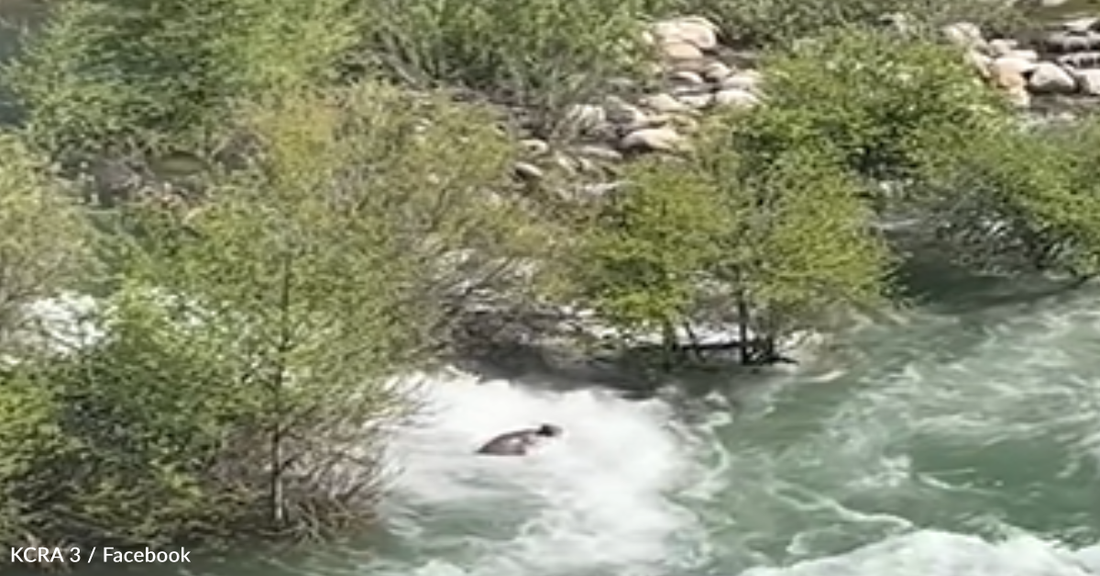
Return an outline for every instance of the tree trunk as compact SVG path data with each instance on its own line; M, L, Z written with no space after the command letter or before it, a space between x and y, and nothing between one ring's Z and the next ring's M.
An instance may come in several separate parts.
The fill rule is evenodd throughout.
M703 348L700 344L698 338L691 328L691 323L688 321L684 321L682 325L688 337L690 344L690 351L694 352L697 361L702 362L704 359L703 353ZM688 350L683 350L682 353L686 357Z
M678 347L675 333L672 322L666 319L662 321L662 366L664 371L668 372L672 370L674 363L673 358Z
M740 345L740 364L747 367L753 363L754 350L754 346L750 339L749 331L750 315L749 303L742 290L737 296L736 302L738 321L738 338Z

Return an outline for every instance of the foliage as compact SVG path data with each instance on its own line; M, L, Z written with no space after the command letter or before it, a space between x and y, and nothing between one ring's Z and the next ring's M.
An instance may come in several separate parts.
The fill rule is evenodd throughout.
M864 177L887 181L907 178L931 154L951 156L966 146L973 136L1004 120L1003 105L997 94L983 86L954 49L929 42L910 40L875 31L849 29L835 30L802 45L772 55L763 66L769 105L732 126L729 145L751 152L763 164L770 164L777 155L808 142L824 142L836 148L845 167Z
M201 151L216 144L235 101L289 85L324 82L335 64L356 41L357 17L347 0L320 0L311 2L242 0L139 1L122 4L105 0L62 0L51 4L52 14L44 28L28 39L24 55L6 71L5 78L22 105L33 141L52 154L132 147Z
M368 49L381 65L403 79L425 86L440 82L473 88L515 104L528 106L544 114L543 121L552 123L564 106L594 96L598 89L605 89L609 78L635 75L648 52L641 42L641 27L647 0L594 0L583 2L552 0L365 0L369 14Z
M4 384L13 391L0 408L27 412L0 429L0 439L27 442L28 449L10 450L0 472L18 480L22 510L2 519L0 536L31 534L45 543L67 538L124 546L178 543L226 545L257 534L312 535L371 521L371 507L387 472L379 460L388 428L416 406L415 387L394 384L392 374L420 365L445 343L443 330L471 292L525 281L511 274L525 252L543 244L504 185L513 150L480 110L367 82L333 94L301 89L251 106L241 122L258 139L261 151L244 171L213 176L199 204L142 202L124 206L112 232L100 238L122 283L89 320L106 330L99 342L62 358L28 358Z
M709 128L698 151L687 163L643 164L627 173L633 185L623 198L607 206L598 227L580 240L572 279L576 293L625 329L651 328L706 318L736 321L769 340L791 329L824 322L835 307L845 305L878 305L886 302L893 259L883 240L870 227L872 212L862 201L863 185L840 167L829 148L799 147L773 158L772 165L762 169L746 161L740 152L719 146L740 116L719 117Z
M735 218L723 241L723 259L717 264L714 275L726 285L729 297L751 313L753 318L740 318L759 334L775 338L793 329L823 324L842 306L873 306L885 304L894 257L871 225L874 214L864 200L865 187L849 173L841 169L829 149L805 145L775 157L769 167L761 171L739 161L735 154L713 146L700 162L711 171L713 180ZM730 129L720 121L711 130L721 133Z
M1020 25L1023 18L1020 7L1001 2L991 2L968 0L945 0L934 2L923 0L749 0L734 2L719 0L678 0L671 3L680 11L705 15L719 23L730 38L745 44L758 46L787 44L798 39L816 35L820 30L840 26L862 26L885 25L890 16L901 15L902 21L894 23L917 32L928 33L945 24L964 20L999 29L1011 29Z
M27 336L27 306L39 299L46 298L71 285L86 269L90 262L90 254L86 247L90 231L76 206L48 176L45 163L39 160L14 133L0 132L0 199L0 354L9 354L16 332Z
M688 319L702 295L700 281L720 255L716 239L727 231L730 223L711 184L704 174L696 173L657 160L640 162L630 172L630 185L600 213L581 238L571 273L582 294L589 294L596 310L609 320L630 329L659 329L669 324L679 324Z
M950 242L960 260L972 266L1003 271L1015 271L1034 267L1070 273L1077 277L1091 276L1100 272L1100 192L1097 188L1098 147L1100 143L1100 122L1093 118L1074 126L1058 125L1028 129L1013 127L988 132L973 140L966 151L944 162L930 166L924 179L928 186L922 207L942 239Z

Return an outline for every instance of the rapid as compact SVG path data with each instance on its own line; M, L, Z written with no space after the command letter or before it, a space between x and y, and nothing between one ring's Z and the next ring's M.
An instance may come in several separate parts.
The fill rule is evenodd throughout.
M393 453L402 471L384 504L385 534L374 541L349 543L274 566L224 565L192 574L254 574L425 576L1078 576L1100 573L1100 291L1084 289L1044 298L993 296L981 305L922 307L893 320L856 327L835 346L793 371L752 380L713 375L708 391L677 386L651 400L632 400L598 386L562 391L460 374L441 375L431 381L428 411L398 437ZM470 454L479 444L499 432L547 421L565 427L565 438L528 458L483 458Z

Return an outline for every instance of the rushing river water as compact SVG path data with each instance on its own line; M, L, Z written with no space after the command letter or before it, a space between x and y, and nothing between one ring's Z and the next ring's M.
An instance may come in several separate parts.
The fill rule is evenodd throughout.
M400 436L394 450L404 469L384 507L388 532L380 542L345 545L280 564L234 563L187 573L223 576L249 574L435 576L1075 576L1100 573L1100 292L1091 289L1040 300L1008 298L983 308L922 308L895 325L870 325L847 336L845 358L813 362L798 371L704 396L675 395L646 401L628 400L597 388L557 393L499 381L480 383L469 377L446 377L432 384L432 409L417 426ZM546 421L565 426L567 437L528 459L472 457L476 445L499 431Z

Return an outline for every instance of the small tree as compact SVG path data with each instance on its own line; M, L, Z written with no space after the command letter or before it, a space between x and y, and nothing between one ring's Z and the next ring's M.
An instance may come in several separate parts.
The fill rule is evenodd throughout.
M245 109L245 128L257 138L260 151L249 169L211 179L201 205L128 204L108 245L125 283L100 315L108 334L102 343L54 369L65 432L80 448L57 456L54 466L73 471L74 497L55 506L55 534L76 521L86 539L132 545L194 540L203 543L230 542L257 532L327 533L346 525L366 523L384 471L379 462L386 429L416 404L414 390L395 385L390 376L429 361L442 342L439 331L470 291L521 281L508 276L515 252L527 245L521 210L502 193L512 148L480 112L376 84L360 84L336 95L297 90Z
M826 326L838 317L836 312L847 307L879 306L887 303L893 259L888 247L871 226L874 214L864 200L865 187L839 166L829 148L814 148L810 144L775 157L771 166L761 172L741 162L733 152L708 146L701 161L735 219L722 239L723 259L716 264L714 273L723 283L742 329L742 342L749 342L744 328L750 328L758 336L753 348L743 346L743 362L776 360L776 339L796 329Z
M704 318L737 322L741 328L740 341L743 363L776 361L776 339L794 329L824 325L840 307L881 305L887 299L892 258L885 244L870 227L872 212L861 198L865 187L843 170L828 148L795 148L775 158L772 165L761 171L735 151L718 146L731 127L720 117L699 144L700 151L687 163L647 163L628 173L632 185L602 213L592 232L581 238L571 277L577 292L609 320L626 329L662 329L671 347L672 326Z
M721 254L718 240L732 224L707 176L658 160L646 160L633 165L629 171L630 185L613 198L588 226L588 230L579 240L578 249L568 270L575 295L589 301L601 316L629 331L659 331L663 336L666 355L676 347L675 328L690 321L704 295L702 282Z

